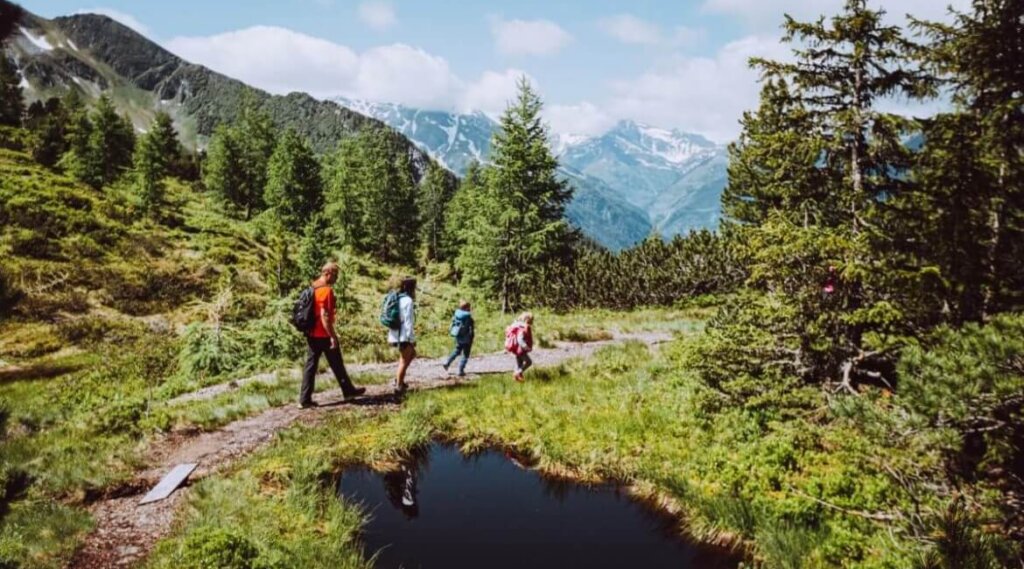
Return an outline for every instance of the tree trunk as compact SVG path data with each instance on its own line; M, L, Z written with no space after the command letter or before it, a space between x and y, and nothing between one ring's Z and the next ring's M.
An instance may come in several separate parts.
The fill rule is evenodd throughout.
M855 124L856 130L851 150L851 173L853 188L853 195L851 201L852 228L854 235L859 234L858 201L863 195L863 174L861 164L864 127L863 123L862 108L863 71L858 64L855 73L853 99L853 105L855 116Z

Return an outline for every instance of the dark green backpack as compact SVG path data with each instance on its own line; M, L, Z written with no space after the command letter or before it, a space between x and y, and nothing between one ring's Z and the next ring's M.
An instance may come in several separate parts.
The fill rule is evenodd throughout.
M385 295L382 302L379 320L382 325L391 330L397 330L401 327L400 306L400 294L396 291L391 291Z

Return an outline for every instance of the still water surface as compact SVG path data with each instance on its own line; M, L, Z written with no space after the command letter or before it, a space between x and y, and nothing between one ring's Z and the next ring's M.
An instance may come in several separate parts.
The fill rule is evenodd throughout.
M502 453L490 451L470 456L463 456L456 447L436 443L414 453L397 470L383 475L360 467L344 472L337 491L345 499L362 505L371 515L362 539L368 555L377 554L377 569L546 568L675 568L712 569L736 567L739 559L722 551L689 543L679 537L673 521L628 498L612 486L592 487L549 480L519 467Z

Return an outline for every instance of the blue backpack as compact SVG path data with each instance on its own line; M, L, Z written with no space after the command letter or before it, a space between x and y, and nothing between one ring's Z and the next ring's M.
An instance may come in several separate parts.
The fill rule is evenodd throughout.
M389 291L382 300L380 315L379 319L381 324L385 327L391 330L397 330L401 327L400 304L400 293L396 291Z

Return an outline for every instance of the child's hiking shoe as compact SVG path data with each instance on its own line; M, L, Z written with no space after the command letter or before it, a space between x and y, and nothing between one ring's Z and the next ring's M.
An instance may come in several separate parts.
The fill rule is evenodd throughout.
M524 377L522 373L520 372L516 372L513 377L515 381L520 382L520 383L524 382Z

